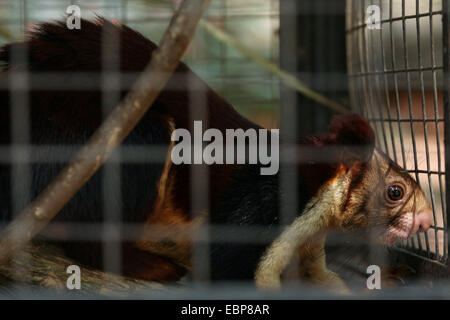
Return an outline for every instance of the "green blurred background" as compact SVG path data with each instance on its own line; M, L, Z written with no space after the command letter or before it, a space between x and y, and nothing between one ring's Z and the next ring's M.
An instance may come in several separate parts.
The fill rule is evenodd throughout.
M278 79L255 63L242 56L239 52L220 42L200 26L196 36L183 60L216 91L224 97L239 111L262 126L270 128L279 126L279 109L280 99ZM155 42L159 42L179 1L161 0L97 0L77 1L55 0L0 0L0 44L6 43L12 39L21 39L25 31L38 22L64 19L67 7L71 4L78 4L83 18L93 19L98 14L110 19L116 19L139 31ZM221 29L260 55L277 64L279 56L279 0L213 0L204 19Z

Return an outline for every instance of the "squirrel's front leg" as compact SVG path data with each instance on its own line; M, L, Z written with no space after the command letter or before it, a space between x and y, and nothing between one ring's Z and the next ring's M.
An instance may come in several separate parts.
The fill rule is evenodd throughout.
M299 246L299 274L302 281L308 282L340 294L349 294L351 293L344 281L335 273L327 269L325 251L324 247L326 235L319 235Z

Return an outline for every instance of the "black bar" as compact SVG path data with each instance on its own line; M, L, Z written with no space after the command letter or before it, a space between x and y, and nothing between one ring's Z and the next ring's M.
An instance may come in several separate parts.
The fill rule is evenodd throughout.
M447 225L447 231L446 235L447 241L447 265L448 263L448 252L449 248L448 237L448 228L450 221L450 213L449 209L450 197L450 193L448 190L450 184L450 116L450 59L449 55L450 47L450 35L449 31L450 11L450 7L449 0L443 0L443 55L444 77L444 90L443 95L444 103L445 129L445 134L444 141L446 149L445 150L445 167L446 175L445 179L446 187L446 203Z

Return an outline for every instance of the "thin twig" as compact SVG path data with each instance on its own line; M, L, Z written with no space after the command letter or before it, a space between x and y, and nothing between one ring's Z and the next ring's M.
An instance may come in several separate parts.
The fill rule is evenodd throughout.
M209 0L186 0L174 16L161 42L160 46L153 54L150 62L130 92L125 98L102 124L72 161L25 210L20 213L2 233L0 245L0 264L9 260L14 252L21 248L41 230L42 230L59 211L102 165L108 158L112 152L127 136L147 111L167 82L178 65L179 61L193 37L199 20L209 4Z
M327 98L310 88L296 77L288 72L282 70L275 64L271 62L242 44L229 35L210 23L203 20L199 23L209 33L218 40L235 49L252 61L260 65L266 70L279 77L282 82L287 86L296 90L306 97L331 109L340 113L348 113L350 109L334 101Z

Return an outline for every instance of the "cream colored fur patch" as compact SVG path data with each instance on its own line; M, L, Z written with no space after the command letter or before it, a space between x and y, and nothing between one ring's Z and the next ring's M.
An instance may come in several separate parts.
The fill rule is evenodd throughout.
M341 206L346 194L350 180L343 170L339 170L338 175L321 188L317 194L309 201L301 215L292 222L282 233L268 248L258 264L254 279L257 286L263 289L276 289L281 287L281 274L293 256L295 250L309 239L328 226L335 215L339 213Z

